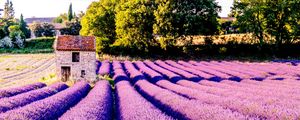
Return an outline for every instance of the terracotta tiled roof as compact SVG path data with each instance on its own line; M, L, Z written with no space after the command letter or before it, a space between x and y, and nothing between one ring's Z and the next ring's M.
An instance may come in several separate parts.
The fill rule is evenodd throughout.
M54 49L58 51L95 51L95 37L91 36L84 36L86 37L80 36L76 36L64 35L62 36L58 36L54 44Z

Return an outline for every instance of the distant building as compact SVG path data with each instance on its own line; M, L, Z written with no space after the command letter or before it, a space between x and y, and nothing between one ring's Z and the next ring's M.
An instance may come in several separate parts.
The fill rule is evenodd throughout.
M80 80L95 81L96 79L96 62L95 41L95 37L88 36L90 37L74 36L65 35L63 36L57 36L54 46L56 57L56 71L58 78L62 81L74 80L76 81Z
M65 25L61 23L53 23L53 19L54 21L55 17L47 17L41 18L31 17L33 18L28 18L24 19L25 21L28 25L28 26L31 26L34 22L43 23L48 23L53 25L55 30L55 34L58 35L60 35L60 30L63 28L65 28ZM31 38L35 38L35 36L32 30L30 31L32 31L31 34ZM30 28L32 27L28 27Z
M35 22L44 23L52 23L55 18L56 17L49 17L41 18L31 17L33 18L28 18L24 19L27 24L31 24Z

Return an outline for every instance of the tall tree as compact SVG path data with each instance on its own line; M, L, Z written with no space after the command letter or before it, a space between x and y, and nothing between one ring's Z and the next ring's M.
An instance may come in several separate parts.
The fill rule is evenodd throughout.
M207 35L211 35L216 33L218 29L218 20L217 22L218 14L217 14L220 10L220 6L218 6L215 0L155 0L156 6L158 7L154 11L155 19L154 30L154 34L161 35L163 40L160 42L170 43L170 41L163 41L171 39L164 39L167 38L175 39L183 35L200 35L198 34Z
M68 21L70 21L74 18L73 13L72 7L72 3L70 3L68 13Z
M299 32L300 20L299 14L300 4L300 0L281 0L271 1L267 0L266 2L266 6L269 6L265 8L264 16L266 17L267 29L268 27L267 33L275 37L276 41L276 45L279 47L281 44L286 43L291 43L295 38L300 36Z
M31 37L31 33L29 29L28 28L27 24L24 20L23 15L22 13L20 17L20 22L19 23L20 29L26 37L26 38L30 38Z
M115 9L118 2L118 0L102 0L98 2L93 2L89 7L85 14L82 12L80 12L82 17L81 20L82 30L81 28L80 34L85 36L92 35L97 37L97 42L96 40L97 46L97 50L98 52L102 52L105 48L109 47L110 44L114 43L116 34L115 31Z
M259 39L259 43L261 47L264 43L265 37L266 28L267 30L266 23L266 19L264 15L264 11L266 7L265 0L235 0L234 3L234 5L231 12L231 16L237 18L238 25L241 31L253 33L254 36Z
M299 18L300 13L298 12L300 8L300 0L275 0L277 1L269 0L236 0L232 11L232 15L236 17L240 28L244 29L249 32L253 33L259 40L261 46L266 38L265 36L268 35L275 39L277 47L284 43L290 43L294 40L298 39L300 35L300 30L299 32L300 24L300 16Z
M4 14L3 18L8 19L14 19L14 14L15 14L13 6L13 3L11 1L7 0L6 4L5 2L4 10Z
M123 3L120 3L116 11L116 29L117 39L114 44L114 45L119 46L125 48L130 48L131 51L133 47L135 50L148 51L148 46L152 43L153 37L153 29L154 19L153 10L154 2L150 0L130 0Z

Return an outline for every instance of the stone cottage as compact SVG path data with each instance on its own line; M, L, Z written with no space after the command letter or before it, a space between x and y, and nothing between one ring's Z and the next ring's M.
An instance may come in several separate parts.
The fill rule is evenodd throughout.
M95 81L96 79L96 62L95 41L95 37L87 36L88 37L78 36L74 36L64 35L62 36L57 36L53 48L54 46L56 57L56 70L57 78L64 82L70 80L76 80L74 81L80 80Z

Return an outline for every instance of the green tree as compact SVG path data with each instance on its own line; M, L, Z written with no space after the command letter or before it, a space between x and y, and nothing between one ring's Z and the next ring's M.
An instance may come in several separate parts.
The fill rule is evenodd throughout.
M65 22L65 24L66 28L61 29L60 31L62 35L79 35L80 31L82 27L79 21L73 21L71 22Z
M22 31L20 25L13 25L9 27L9 32L10 32L9 36L11 39L14 47L18 47L21 48L24 46L23 42L24 44L24 40L26 37Z
M47 37L51 37L55 36L55 31L54 27L55 29L54 25L48 23L44 23L42 24L43 32L43 36Z
M108 48L110 44L114 43L116 34L115 31L115 8L118 2L118 0L102 0L98 2L93 2L89 7L83 17L82 15L81 22L82 28L80 32L81 35L88 36L96 36L97 38L96 43L97 41L97 51L100 52L104 50L104 48Z
M43 35L43 28L41 23L35 22L30 26L31 31L34 33L35 37L42 37Z
M68 21L68 15L66 13L62 13L64 14L61 14L57 17L55 19L54 18L52 22L57 23L62 23Z
M259 40L261 46L263 45L266 35L270 35L270 36L275 38L277 47L284 43L290 43L293 41L298 39L300 35L299 29L300 27L300 16L299 18L300 13L298 12L300 7L300 0L279 0L275 1L267 0L235 0L233 9L231 15L236 17L239 27L245 31L253 33Z
M220 10L220 6L218 6L215 0L185 0L181 1L173 0L155 0L157 8L154 12L155 18L155 23L153 27L154 29L154 34L161 35L162 42L168 43L171 41L163 41L166 40L170 40L175 39L184 35L200 35L198 34L206 35L210 35L215 34L218 30L218 20L217 22L218 14L217 14Z
M149 0L128 0L130 1L120 3L116 11L116 29L117 39L114 44L114 45L119 46L123 48L130 48L130 50L135 50L148 51L148 48L150 44L153 40L153 34L152 36L153 30L154 19L153 10L154 2Z
M73 13L72 6L72 2L69 6L68 15L68 21L70 21L74 18Z
M19 25L20 26L20 30L22 31L26 38L30 38L31 37L31 33L30 29L28 29L27 23L24 21L23 16L21 13Z
M232 8L231 15L232 16L237 18L238 26L239 26L241 31L253 33L254 36L259 39L260 46L262 46L264 43L266 28L267 30L266 24L266 20L267 20L264 15L264 11L266 8L267 7L264 0L235 0L234 3L234 7Z
M11 1L7 0L7 1L4 6L4 14L3 18L8 19L14 19L14 14L15 14L13 6L13 3Z
M300 7L300 0L283 0L271 1L267 0L264 15L266 19L267 28L267 33L270 35L275 37L276 41L276 45L279 47L281 44L286 43L291 43L295 38L299 37L299 33L300 19L299 15L300 15L299 11Z
M31 30L32 30L36 38L37 37L44 37L42 36L46 37L50 37L55 36L55 30L53 25L48 23L41 23L43 24L39 23L33 23L31 26Z

